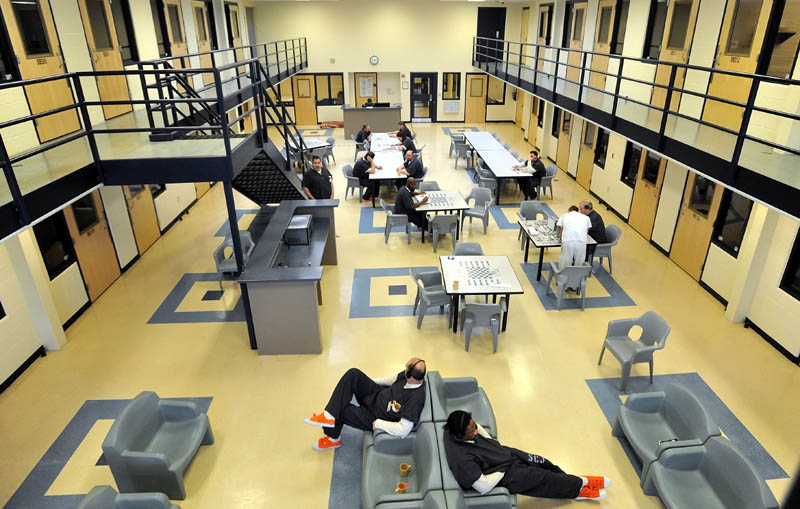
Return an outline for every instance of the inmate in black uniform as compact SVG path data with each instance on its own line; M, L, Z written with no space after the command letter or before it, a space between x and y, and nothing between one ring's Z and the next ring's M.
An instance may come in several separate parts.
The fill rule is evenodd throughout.
M488 439L478 435L472 443L459 441L452 437L449 432L444 431L444 446L449 467L457 481L463 488L468 489L484 474L504 472L504 476L497 485L507 488L510 493L534 497L566 499L576 498L579 494L583 483L581 478L567 474L545 458L516 449L504 446L494 439Z
M402 127L398 129L398 134L403 134L404 137L411 138L412 135L410 131L406 126L402 126Z
M420 387L409 389L404 388L407 382L405 372L400 372L391 386L387 387L376 383L360 370L351 367L339 381L325 409L335 420L335 427L324 427L323 430L326 435L334 439L338 439L344 424L363 430L371 431L373 420L378 419L395 422L405 419L417 425L426 399L426 382L422 383ZM395 411L392 402L400 403L399 410ZM350 404L354 395L359 406Z
M414 202L410 189L404 184L399 190L396 197L394 208L394 214L404 214L408 216L410 222L416 225L424 231L428 231L428 220L425 214L413 208Z
M604 222L600 214L593 210L588 215L592 225L588 231L588 233L598 244L606 242L605 229ZM592 258L596 249L596 244L587 245L586 261L590 261Z
M372 195L377 193L376 189L378 182L369 180L369 171L371 168L371 164L366 159L362 157L353 165L353 176L358 178L361 186L365 186L366 190L362 198L365 200L371 199Z
M518 179L521 190L527 198L533 199L537 199L537 188L541 183L543 177L546 176L546 169L540 158L531 163L528 159L523 166L531 166L534 170L533 177Z
M402 142L403 150L403 154L404 154L409 150L410 150L414 153L418 152L417 151L412 139L410 136L406 136L403 140Z
M368 139L371 132L366 130L362 128L357 134L355 140L358 143L362 143Z
M408 159L404 159L403 163L404 169L408 172L408 176L417 179L417 180L423 178L424 173L424 169L421 161L419 157L415 157L415 158L409 161ZM404 177L396 181L396 186L398 190L406 183L407 177Z

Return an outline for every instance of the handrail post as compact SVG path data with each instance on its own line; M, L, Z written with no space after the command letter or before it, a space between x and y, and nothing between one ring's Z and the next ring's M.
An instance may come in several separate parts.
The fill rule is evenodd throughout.
M258 133L258 138L262 148L265 144L266 139L265 135L266 131L262 108L263 90L261 77L259 73L259 62L255 60L251 62L251 81L254 85L253 94L256 120Z
M158 94L160 101L165 99L163 88L165 80L163 79L164 74L159 73L158 64L153 64L153 70L156 71L155 75ZM166 108L166 104L162 102L163 103L159 103L161 109L163 126L166 129L169 123L168 120Z
M533 92L535 93L538 89L538 76L539 68L538 70L539 64L539 47L538 43L534 45L534 63L533 86Z
M19 226L29 225L30 221L24 202L22 193L13 170L12 164L4 142L0 135L0 163L2 166L6 181L8 187L19 219Z
M558 47L556 50L555 67L555 71L553 75L553 85L552 87L553 101L555 104L556 94L556 90L557 86L558 76L560 61L560 54L562 48Z
M98 150L88 109L85 103L85 98L81 82L79 76L73 74L76 97L81 113L88 141L94 164L97 170L99 182L104 182L104 174L101 161Z
M144 72L144 65L140 62L137 67L140 72L140 81L144 100L147 101L146 107L145 108L148 120L149 126L153 129L155 129L154 119L149 97L148 88Z
M586 68L587 52L583 51L582 54L581 69L579 81L579 88L577 100L578 101L576 109L579 114L582 112L582 95L584 83L585 72Z
M740 127L733 153L731 163L731 170L727 184L733 185L734 179L743 147L752 114L753 109L761 79L754 76L752 83L746 106L744 110Z
M659 151L663 150L664 142L664 134L668 118L674 85L677 71L677 67L673 65L671 68L669 81L665 99L665 104L662 110L662 117L659 132L658 149Z
M613 102L611 114L611 129L613 130L616 126L616 114L621 83L623 70L625 59L621 56L616 80L614 97Z

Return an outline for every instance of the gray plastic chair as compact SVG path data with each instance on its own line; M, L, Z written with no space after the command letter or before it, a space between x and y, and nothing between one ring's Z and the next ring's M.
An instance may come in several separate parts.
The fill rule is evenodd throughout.
M744 454L727 439L720 437L712 437L702 446L686 447L666 450L661 456L658 461L652 464L644 488L645 494L652 495L658 494L667 509L678 509L693 507L706 509L749 508L778 509L779 505L765 481Z
M519 219L523 221L535 220L539 219L540 214L544 220L549 217L549 215L543 203L537 200L527 200L520 203L520 208L516 213ZM523 233L522 226L520 226L518 236L521 241L521 249L524 248L524 240L522 236Z
M484 254L481 247L479 243L473 242L458 242L454 249L453 256L481 256Z
M333 159L334 163L336 163L334 152L334 148L337 140L333 137L327 137L326 142L331 146L325 148L324 157L327 162L329 157Z
M594 259L599 257L599 262L601 266L604 258L608 258L609 273L613 273L612 260L612 255L611 251L613 247L617 245L622 233L619 227L615 225L610 225L605 227L606 242L601 244L597 244L591 262L592 266L594 263Z
M719 428L697 397L681 384L670 384L663 391L633 394L618 408L612 432L615 437L625 437L642 463L641 482L643 487L651 464L659 458L664 451L673 448L703 445L710 437L722 435Z
M342 172L346 180L347 184L346 190L345 199L347 199L349 193L353 190L357 189L359 193L357 197L358 197L359 201L363 195L363 191L364 187L360 185L360 182L358 178L353 176L353 168L351 165L347 165L342 168ZM354 196L355 194L354 190L353 192Z
M359 152L362 151L369 151L369 141L367 140L361 143L356 142L356 135L351 135L351 139L355 144L354 162L357 161Z
M385 236L385 243L388 243L389 234L390 234L394 226L405 226L407 237L409 245L411 240L410 227L408 216L404 214L395 214L393 207L386 203L384 199L380 197L380 203L382 208L386 213L386 221L384 234Z
M551 164L546 167L546 176L542 178L542 179L537 189L537 197L543 198L547 196L542 194L546 189L550 189L551 199L553 199L553 185L552 183L554 178L558 172L558 166Z
M419 186L419 191L438 191L441 189L436 181L423 181Z
M499 143L500 139L499 134L497 132L493 132L492 135Z
M180 509L179 506L171 503L165 494L161 493L140 493L118 494L116 490L112 487L107 485L93 487L87 495L82 498L76 509Z
M478 385L477 379L470 377L442 378L438 371L430 371L427 378L428 388L431 398L431 406L434 423L445 423L450 413L456 410L464 410L471 413L474 420L483 426L492 437L497 437L497 425L494 412L484 389Z
M513 152L511 152L511 154L514 158L515 159L519 160L519 153L515 151Z
M418 149L417 152L414 153L415 157L421 157L421 155L423 151L426 146L427 145L424 145Z
M466 496L463 491L451 490L444 491L448 509L469 509L473 508L488 509L512 509L516 507L516 495L504 494L500 493L492 495L478 496ZM442 469L448 468L445 464Z
M649 311L637 318L616 320L609 322L607 332L597 365L600 365L606 348L618 359L622 366L622 380L621 391L625 392L628 383L632 364L648 362L650 369L650 381L652 385L653 369L653 352L665 348L665 343L671 327L656 313ZM637 341L629 337L629 331L638 324L642 329L641 336Z
M482 168L480 166L475 168L477 179L477 183L479 187L499 192L498 186L498 182L494 175L490 170Z
M450 133L451 142L449 152L449 157L452 157L455 150L457 144L465 142L465 138L463 134L454 134Z
M238 271L235 255L233 252L233 243L232 239L228 237L223 242L215 251L213 255L218 275L220 291L223 291L222 282L223 274L228 273L237 273ZM243 252L243 257L245 266L254 248L254 243L250 234L248 231L240 231L240 241ZM230 257L225 253L229 247L231 251Z
M459 226L459 216L452 214L440 214L433 217L429 224L430 231L432 235L433 252L437 252L438 236L449 233L452 239L454 250L456 243L457 233Z
M455 161L454 168L457 168L459 159L464 159L467 169L471 169L472 153L469 145L465 143L456 143L455 148Z
M583 265L575 266L560 267L558 263L552 261L549 265L549 276L547 281L546 296L551 290L550 286L553 278L556 277L557 287L556 291L557 303L557 310L560 310L563 299L563 295L568 288L573 288L577 290L581 296L581 309L585 310L586 286L587 279L591 276L592 266L585 263Z
M166 494L170 499L185 500L184 473L200 446L213 444L214 440L207 415L193 402L160 399L154 392L142 392L127 404L111 427L102 445L103 452L120 493L145 492L158 492Z
M419 286L418 279L424 288L429 291L444 291L444 287L441 274L438 270L426 271L420 271L415 268L410 268L410 276L414 282L415 286ZM418 287L415 299L412 315L416 315L417 309L420 299L420 293Z
M463 212L461 224L461 229L463 232L463 223L468 216L472 225L472 218L478 218L482 220L484 233L486 235L489 221L489 210L492 200L492 195L490 190L482 187L475 187L465 199L468 205L471 199L473 203L471 208Z
M506 151L510 151L511 145L507 143L505 143L504 145L503 143L503 147Z
M392 437L386 434L375 435L374 445L368 448L365 456L362 477L362 508L369 509L376 507L380 504L391 502L401 502L423 499L428 491L442 490L442 479L434 423L422 423L417 430L404 438ZM399 480L398 465L404 462L409 463L414 467L403 481L410 483L407 492L403 494L396 494L394 490Z
M414 280L416 282L418 299L415 303L415 310L418 314L417 327L419 330L428 309L432 307L439 307L443 311L446 305L449 309L449 315L452 320L452 301L450 296L445 293L444 287L438 287L434 278L426 278L430 281L434 283L431 287L425 286L425 280L419 277ZM438 281L441 283L441 276Z
M445 492L441 490L434 491L429 491L422 500L409 500L401 502L393 502L381 503L376 506L376 509L448 509Z
M505 298L501 298L499 304L488 304L470 303L465 306L462 312L461 321L461 327L464 333L465 339L465 351L469 351L470 338L474 327L486 327L491 330L493 338L493 353L496 353L498 344L498 338L500 331L502 313L505 309Z

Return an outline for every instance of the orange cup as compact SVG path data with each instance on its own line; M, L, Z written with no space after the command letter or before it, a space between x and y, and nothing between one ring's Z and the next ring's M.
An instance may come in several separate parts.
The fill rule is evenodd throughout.
M400 473L401 477L407 477L408 474L411 470L411 465L406 463L401 463L399 469L400 467Z
M396 493L401 494L405 493L409 483L403 482L399 482L396 489Z

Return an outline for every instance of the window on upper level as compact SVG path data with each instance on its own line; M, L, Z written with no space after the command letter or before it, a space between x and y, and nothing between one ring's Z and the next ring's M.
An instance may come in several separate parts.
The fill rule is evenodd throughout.
M566 48L570 47L570 37L572 29L573 18L574 12L574 2L568 2L565 7L566 8L564 18L564 22L562 32L562 36L561 47Z
M731 255L736 257L741 246L753 204L751 200L726 188L724 192L712 236L713 242Z
M170 56L169 38L167 33L167 29L162 0L150 0L151 11L155 30L156 39L159 55L162 58Z
M797 61L800 44L800 0L786 0L775 34L767 34L767 42L771 41L771 50L766 50L763 56L768 60L766 75L783 78L791 78Z
M19 80L19 73L14 53L11 48L11 44L5 29L0 24L0 82Z
M644 47L643 58L654 59L659 59L665 26L668 7L666 0L659 0L652 3L650 9Z
M552 25L553 5L551 4L545 6L541 6L547 8L540 11L539 28L538 30L539 38L544 38L544 44L549 46L551 44L552 30Z
M749 57L751 53L756 30L758 26L762 4L762 0L734 0L735 4L725 53L729 55Z
M779 287L800 301L800 233L798 233L792 250L790 255Z

